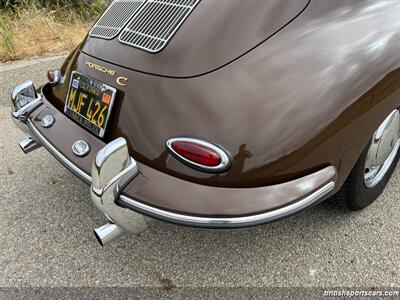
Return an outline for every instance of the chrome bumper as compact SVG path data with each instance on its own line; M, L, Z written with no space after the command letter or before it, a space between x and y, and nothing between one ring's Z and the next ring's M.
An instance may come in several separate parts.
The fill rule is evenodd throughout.
M146 221L142 215L181 225L206 228L238 228L254 226L274 221L296 213L315 204L330 193L335 187L334 181L330 181L312 193L292 204L278 209L255 215L240 217L223 218L213 217L205 217L181 214L153 207L121 194L123 188L139 174L135 160L129 156L127 144L123 138L119 138L111 142L98 152L92 164L91 176L86 173L64 156L36 128L29 115L42 104L41 96L34 92L33 83L29 82L15 88L11 97L13 110L12 115L14 122L36 143L42 145L59 161L67 168L91 186L91 197L94 204L109 219L110 224L103 226L96 231L96 236L103 245L124 232L137 233L146 229ZM22 101L25 105L19 104L22 96Z

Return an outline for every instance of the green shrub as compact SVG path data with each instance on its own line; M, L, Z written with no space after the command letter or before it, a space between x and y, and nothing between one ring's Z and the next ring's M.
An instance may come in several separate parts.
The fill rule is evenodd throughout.
M65 51L72 51L82 40L93 23L106 8L111 0L0 0L0 62L58 53ZM46 42L50 39L51 43Z
M43 9L54 12L56 16L57 15L66 15L66 12L74 11L79 13L79 15L86 19L92 19L98 17L99 14L106 9L107 6L110 2L110 0L0 0L0 12L17 15L21 9L29 9L34 8L42 10Z
M9 31L3 22L3 20L1 12L0 13L0 46L4 48L7 52L11 54L15 54L15 50L13 45L12 42L12 32Z

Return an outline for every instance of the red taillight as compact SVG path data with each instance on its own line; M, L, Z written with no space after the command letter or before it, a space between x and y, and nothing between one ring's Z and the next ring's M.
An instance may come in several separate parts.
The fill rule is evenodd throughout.
M54 82L56 76L55 71L56 70L49 70L47 73L47 77L49 82Z
M60 70L49 70L47 73L47 77L49 82L54 85L58 84L61 80L62 77L61 74Z
M212 167L217 166L221 163L222 160L219 154L215 151L205 146L191 142L181 141L176 141L171 144L172 149L176 151L180 155L185 158L193 162L200 164L200 165Z
M172 154L177 158L186 164L197 169L210 172L221 172L226 170L230 165L230 159L228 153L214 144L194 138L183 138L173 138L167 141L166 145Z

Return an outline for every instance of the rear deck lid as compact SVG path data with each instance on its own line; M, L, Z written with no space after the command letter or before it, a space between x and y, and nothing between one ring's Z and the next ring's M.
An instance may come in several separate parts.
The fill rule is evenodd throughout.
M89 55L111 63L146 73L172 77L193 77L213 71L231 62L258 45L286 26L307 7L309 0L238 0L232 1L210 0L115 0L93 28L82 47L82 51Z

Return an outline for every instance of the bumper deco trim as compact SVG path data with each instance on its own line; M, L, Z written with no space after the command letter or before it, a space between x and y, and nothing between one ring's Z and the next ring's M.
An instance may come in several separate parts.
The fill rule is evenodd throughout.
M317 203L335 189L335 182L333 176L303 196L285 206L271 210L246 216L230 217L209 217L178 213L151 206L126 196L121 193L127 184L139 174L136 162L129 154L126 142L123 138L114 140L98 151L93 163L91 175L82 170L59 151L36 127L30 115L35 110L42 104L42 95L37 95L31 82L27 82L14 90L12 97L13 112L12 118L22 130L31 136L27 148L42 145L63 165L86 183L91 185L91 195L94 203L107 217L110 221L123 231L133 233L141 231L146 225L143 215L180 225L205 228L240 228L254 226L274 221L296 213ZM332 174L336 174L335 168L331 166L321 170ZM109 237L104 237L105 242Z
M259 214L249 216L226 218L210 218L179 214L159 209L134 200L123 195L120 196L119 203L136 211L161 220L172 223L192 227L226 229L251 227L275 221L297 213L319 202L322 198L330 193L335 187L335 183L330 181L319 189L303 199L285 207L275 210Z
M336 184L330 180L328 183L306 197L288 206L275 210L255 215L241 217L223 218L211 218L180 214L164 210L151 206L130 198L124 195L120 195L118 200L116 201L120 206L125 207L153 218L172 223L191 227L212 228L237 228L250 227L274 221L292 215L317 203L324 197L334 190ZM27 124L38 141L60 162L73 173L90 185L92 181L91 176L85 173L65 157L41 135L29 119ZM117 223L119 220L112 220Z

